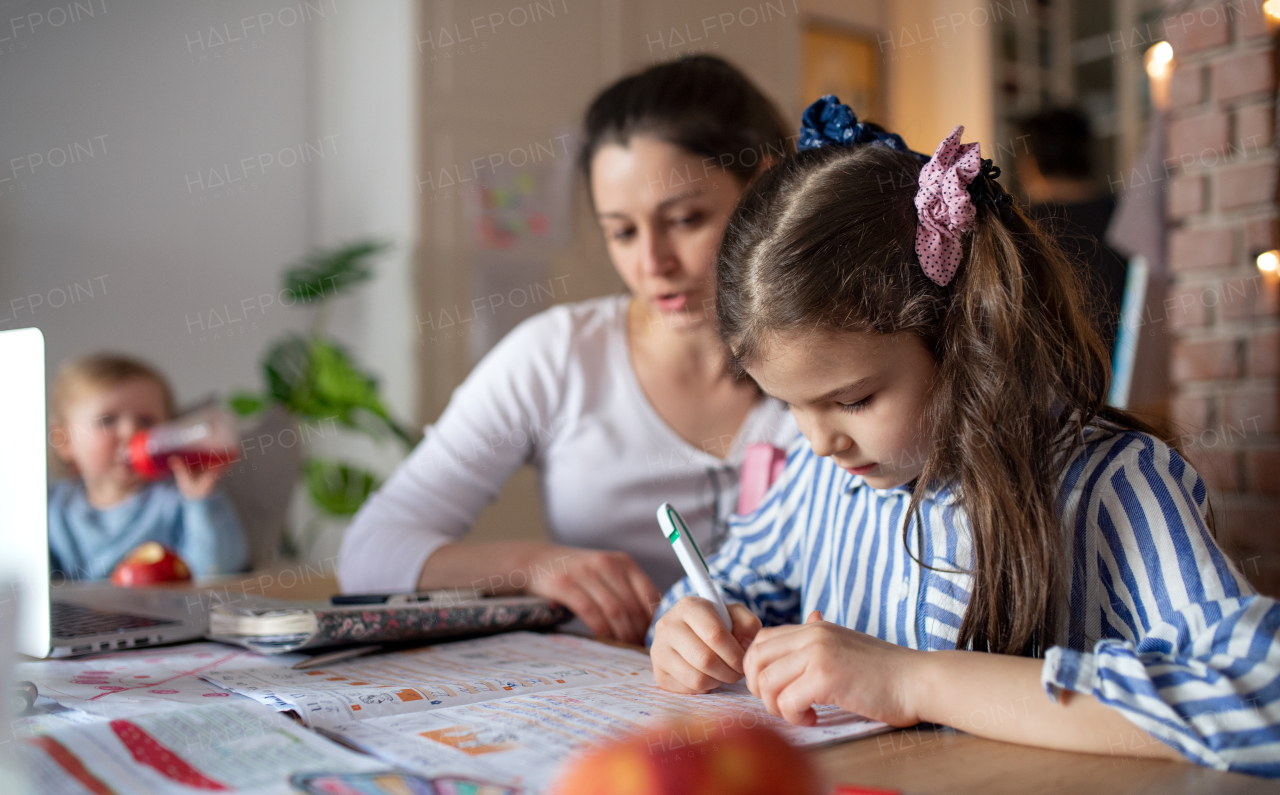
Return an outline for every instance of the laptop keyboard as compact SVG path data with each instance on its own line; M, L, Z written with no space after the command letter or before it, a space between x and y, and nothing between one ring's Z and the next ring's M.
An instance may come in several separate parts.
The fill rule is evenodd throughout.
M66 602L52 602L51 607L52 632L55 637L70 638L96 635L148 627L171 626L182 624L177 621L124 613L105 611Z

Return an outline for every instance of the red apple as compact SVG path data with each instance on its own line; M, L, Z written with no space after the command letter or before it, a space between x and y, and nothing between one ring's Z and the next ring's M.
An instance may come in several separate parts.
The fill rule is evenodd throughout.
M759 724L753 715L746 713L737 716L709 717L704 720L689 719L655 728L642 735L595 746L571 761L551 791L556 795L683 795L688 792L703 795L816 795L819 791L818 778L808 758L771 729Z
M188 581L192 579L190 570L180 556L157 542L149 541L141 544L128 553L115 568L111 576L111 581L114 585L122 587L136 587L174 581Z

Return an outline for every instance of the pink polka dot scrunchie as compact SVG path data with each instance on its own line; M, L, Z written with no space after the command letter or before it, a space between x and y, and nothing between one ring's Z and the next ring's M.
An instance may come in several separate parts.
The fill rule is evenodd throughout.
M962 259L961 235L972 225L977 213L967 188L980 173L981 164L979 143L960 144L960 138L964 128L958 125L938 147L932 159L921 169L915 201L918 219L915 249L925 274L940 286L946 286L954 276Z

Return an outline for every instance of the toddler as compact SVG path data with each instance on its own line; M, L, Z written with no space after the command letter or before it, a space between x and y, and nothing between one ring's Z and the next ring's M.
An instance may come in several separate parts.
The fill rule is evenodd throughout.
M126 357L100 353L63 366L52 388L52 425L49 441L74 478L52 482L49 491L49 537L53 571L71 580L104 578L135 546L155 540L179 554L197 576L238 571L246 564L247 554L242 528L232 504L216 484L225 466L192 471L178 455L168 459L174 478L148 483L129 466L126 455L128 441L137 432L167 420L174 415L173 395L165 379L150 366Z

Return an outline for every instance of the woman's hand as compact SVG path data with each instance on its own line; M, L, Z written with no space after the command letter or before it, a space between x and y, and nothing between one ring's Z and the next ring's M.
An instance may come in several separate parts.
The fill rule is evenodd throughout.
M629 555L623 552L582 549L549 545L538 558L546 557L532 566L526 591L562 603L583 620L596 636L638 645L643 644L652 617L661 597L651 580Z
M813 704L835 704L849 711L896 726L908 726L920 722L911 692L924 653L885 642L872 636L823 621L819 612L814 610L804 625L789 625L760 631L746 654L744 670L750 690L761 699L771 714L782 717L792 724L810 726L817 722Z
M711 603L701 597L689 596L679 601L656 624L654 641L650 653L657 684L665 690L682 694L705 693L720 685L738 681L743 675L746 650L760 631L761 621L742 604L727 604L733 624L732 633L724 627Z
M177 487L184 498L189 501L198 501L209 497L217 483L223 471L227 468L227 464L212 466L199 470L194 470L179 456L173 455L168 457L167 462L173 472Z

